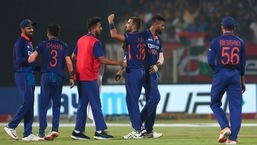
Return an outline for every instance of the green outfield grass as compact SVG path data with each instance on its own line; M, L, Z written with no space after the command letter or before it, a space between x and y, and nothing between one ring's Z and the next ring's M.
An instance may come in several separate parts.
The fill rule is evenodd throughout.
M122 135L128 134L132 130L130 126L113 126L118 123L118 124L122 123L126 125L128 121L122 121L108 122L109 125L108 132L116 137L112 140L105 141L99 140L94 140L93 136L95 128L91 126L87 126L86 133L92 139L87 141L83 141L71 140L70 136L73 129L73 125L68 127L61 126L59 132L59 137L52 141L27 142L21 141L23 129L23 126L20 126L16 129L18 133L19 139L18 141L13 140L4 132L3 127L5 126L0 126L3 129L0 129L0 145L30 145L34 144L41 145L80 145L84 144L93 145L217 145L221 144L217 142L218 135L220 130L219 127L201 127L201 124L210 123L217 123L213 120L181 120L177 121L157 121L156 123L157 125L164 124L200 124L200 127L169 127L158 126L154 127L155 131L163 133L163 138L153 139L123 140ZM238 140L239 140L238 145L257 145L257 126L253 126L249 127L243 126L241 129ZM243 120L243 123L255 123L256 125L257 121L255 120ZM38 126L33 128L34 134L37 134ZM49 127L46 131L49 131Z

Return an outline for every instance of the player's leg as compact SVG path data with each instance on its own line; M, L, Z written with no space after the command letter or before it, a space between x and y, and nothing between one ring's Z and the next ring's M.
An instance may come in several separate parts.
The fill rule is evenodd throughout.
M76 115L76 119L75 128L73 132L72 133L71 138L77 140L87 140L91 138L89 137L84 134L85 130L86 118L86 110L88 102L87 92L85 90L87 84L85 82L81 81L77 81L77 86L79 97L78 102L78 106Z
M63 77L59 76L57 76L57 79L56 86L54 87L52 99L53 101L53 107L52 114L53 112L52 123L52 128L51 132L52 131L58 132L59 124L60 113L61 99L62 92L63 82Z
M14 129L17 127L28 111L29 107L29 105L30 107L32 102L28 101L29 102L25 102L28 100L25 98L26 93L26 89L25 91L26 85L25 87L26 83L26 77L24 73L15 73L15 78L16 84L18 91L18 93L21 98L21 104L16 113L11 121L12 122L9 122L7 127Z
M228 120L224 111L221 107L222 105L221 99L222 99L224 93L227 89L230 81L230 77L227 73L228 70L224 69L225 70L220 70L219 72L215 74L213 79L211 91L211 98L210 107L212 110L220 126L221 130L218 140L218 142L222 143L226 141L229 135L231 134L230 127Z
M224 73L221 73L225 70L219 70L221 71L214 75L214 76L211 89L211 94L210 92L211 98L210 107L212 110L222 130L223 129L230 126L229 125L229 124L225 113L223 109L221 108L222 104L221 100L227 88L228 83L226 82L229 81L227 77L226 79L227 76L224 76Z
M89 102L91 105L92 110L93 114L93 118L95 119L95 124L96 130L94 135L94 139L105 140L111 139L114 137L111 135L107 134L107 132L105 131L107 128L107 126L105 122L102 110L102 108L99 91L99 87L97 83L97 81L90 81L86 83L88 84L87 87L85 89L89 98Z
M42 137L45 135L45 130L47 126L47 111L49 107L50 97L51 99L50 91L52 87L52 85L51 87L47 81L47 73L43 73L41 77L41 86L40 90L39 105L39 136Z
M234 70L235 75L234 76L231 82L231 84L228 89L227 93L229 104L230 116L231 132L231 136L229 136L229 139L233 141L235 141L237 140L237 136L239 132L241 127L241 123L242 117L241 118L242 112L242 88L240 80L240 75L238 71L236 70Z
M131 69L129 73L128 71L126 74L126 99L127 107L131 123L134 130L140 132L141 130L141 124L140 111L138 102L141 92L143 84L144 78L144 74L145 76L144 70L138 69Z
M52 120L52 128L50 132L48 134L44 139L47 140L54 140L55 138L59 136L58 130L59 128L60 109L61 101L60 103L61 98L63 82L63 77L58 75L56 75L56 81L55 83L51 83L51 89L52 107L52 115L53 113Z
M32 132L32 128L31 128L33 121L33 112L34 94L34 85L29 85L28 82L26 74L22 73L15 73L15 77L18 90L22 100L22 103L13 119L8 125L8 127L13 128L15 129L24 117L24 135L30 135Z
M34 98L35 82L34 75L31 73L26 73L26 82L25 87L26 85L25 92L25 101L23 102L29 102L26 104L29 104L28 109L25 116L24 117L24 131L22 140L25 141L38 141L39 139L39 137L32 134L32 127L34 116Z
M87 84L86 82L78 81L77 85L78 91L79 96L78 105L76 116L76 121L75 130L82 132L86 131L85 130L86 118L86 110L88 102L88 98L86 88L88 88Z
M29 86L31 87L27 87L26 91L26 95L25 96L26 102L31 102L28 104L30 104L29 108L25 116L24 117L24 131L23 136L26 137L30 135L31 133L32 135L32 126L34 118L34 92L35 86Z
M93 116L92 109L90 104L89 102L87 109L87 114L88 118L92 120L94 125L95 125L94 117ZM97 81L99 88L99 94L101 92L102 84L102 79L103 75L99 73L99 75ZM101 69L102 74L103 72L103 70Z
M102 111L102 107L100 98L99 89L97 82L98 81L89 81L91 82L87 82L87 86L88 87L84 88L87 93L89 99L89 103L90 103L95 121L96 130L103 130L107 129L106 122L105 124L104 117Z
M147 74L146 73L144 81L143 86L145 90L145 102L147 102L149 98L151 85L150 80L150 76L151 75ZM145 128L145 122L146 122L147 115L147 111L146 104L141 111L140 113L141 119L141 124L144 125L144 126L141 127Z
M27 79L25 73L15 73L15 80L19 95L21 98L21 104L13 118L8 124L6 128L5 126L5 130L8 135L14 139L18 139L17 134L15 130L15 129L19 124L21 121L26 115L29 111L30 107L33 106L33 100L28 96L26 96L29 90L31 92L30 87L27 87ZM26 133L29 134L28 130Z
M152 133L154 124L155 122L156 112L157 106L160 100L160 94L158 88L158 79L156 75L154 74L152 75L150 75L150 87L149 97L146 103L145 107L147 111L147 117L145 123L146 130L148 133Z

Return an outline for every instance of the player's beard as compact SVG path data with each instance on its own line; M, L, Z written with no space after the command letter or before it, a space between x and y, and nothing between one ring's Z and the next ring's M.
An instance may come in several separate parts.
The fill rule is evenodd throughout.
M130 29L126 29L127 34L128 33L131 33L133 31Z
M159 36L162 32L162 30L158 29L156 31Z
M30 38L31 41L33 37L32 38L33 32L25 32L25 35Z
M98 38L100 36L101 32L101 31L98 32L97 30L95 34Z

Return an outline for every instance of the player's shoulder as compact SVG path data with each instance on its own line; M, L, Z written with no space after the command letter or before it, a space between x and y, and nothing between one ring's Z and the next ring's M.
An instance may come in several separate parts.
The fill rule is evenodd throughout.
M214 37L211 41L211 43L219 42L220 40L225 39L221 36L216 36L218 37Z
M140 32L140 35L147 36L151 34L152 33L148 30L143 30L145 31Z
M47 40L45 40L41 42L37 45L39 46L42 46L46 44L47 42Z
M244 43L244 41L241 37L237 36L234 36L234 37L243 43Z
M21 36L17 38L19 39L16 40L16 43L28 43L29 41L25 38Z
M24 38L20 37L18 37L15 42L15 44L21 43L26 41Z
M57 42L66 47L68 47L67 43L63 41L58 39L57 41L59 41Z

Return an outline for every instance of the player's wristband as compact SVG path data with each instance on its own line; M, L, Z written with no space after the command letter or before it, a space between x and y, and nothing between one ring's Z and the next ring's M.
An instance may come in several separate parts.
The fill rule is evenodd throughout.
M159 70L162 66L163 65L159 62L157 62L156 66L157 66Z
M112 24L109 24L109 30L115 29L115 27L114 23L110 23Z

